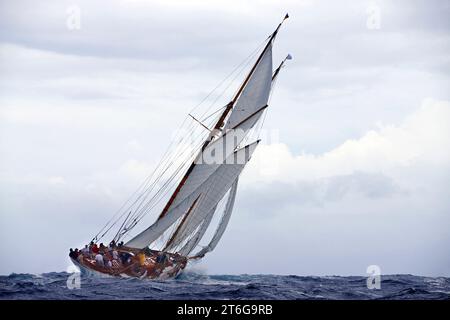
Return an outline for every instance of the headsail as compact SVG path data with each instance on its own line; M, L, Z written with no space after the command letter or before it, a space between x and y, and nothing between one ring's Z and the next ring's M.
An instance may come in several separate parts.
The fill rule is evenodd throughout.
M187 256L198 244L206 232L211 222L217 208L217 206L211 210L203 220L200 225L198 229L194 234L185 244L181 249L177 251L180 255Z
M229 197L227 201L223 215L219 224L212 238L207 246L203 247L200 251L193 255L193 257L198 258L203 257L207 253L211 251L215 248L222 236L227 226L230 219L232 213L236 195L237 191L238 179L236 179L232 186Z

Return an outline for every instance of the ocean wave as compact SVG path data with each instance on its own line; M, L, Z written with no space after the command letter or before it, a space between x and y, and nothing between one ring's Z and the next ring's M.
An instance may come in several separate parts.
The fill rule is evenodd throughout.
M450 279L443 277L432 278L409 275L389 275L381 277L381 289L368 289L366 285L366 278L358 276L343 277L339 276L329 276L325 277L289 275L209 275L199 272L187 271L175 279L164 281L153 281L130 278L101 278L80 276L80 289L68 289L67 282L71 274L64 272L53 272L36 275L30 274L11 274L7 276L0 276L0 299L163 299L223 299L227 300L264 299L274 300L309 299L392 299L396 300L413 299L450 299Z

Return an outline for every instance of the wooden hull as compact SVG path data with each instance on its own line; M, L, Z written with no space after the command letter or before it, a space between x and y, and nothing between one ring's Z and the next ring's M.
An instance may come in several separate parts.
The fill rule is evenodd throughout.
M128 263L123 264L116 261L111 267L100 266L95 261L93 256L82 257L77 259L71 257L72 262L80 269L81 273L88 276L105 277L120 277L127 278L131 277L143 279L158 280L163 280L173 278L179 275L187 265L187 258L169 253L163 253L167 258L163 261L158 261L157 257L161 252L155 252L152 254L145 254L145 259L139 259L138 255L132 250L121 250L122 252L126 252L132 254Z

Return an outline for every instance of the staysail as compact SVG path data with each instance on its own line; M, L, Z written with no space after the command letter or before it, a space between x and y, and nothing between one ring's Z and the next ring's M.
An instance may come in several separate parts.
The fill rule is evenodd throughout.
M187 256L198 244L206 232L211 222L216 210L217 206L213 208L203 220L200 225L198 229L195 233L185 244L181 249L177 251L180 255Z
M196 258L202 257L208 252L213 251L216 246L220 240L227 226L230 219L232 213L236 195L237 191L238 180L237 178L231 189L229 197L227 201L223 215L219 224L212 238L207 246L203 247L200 251L192 256Z

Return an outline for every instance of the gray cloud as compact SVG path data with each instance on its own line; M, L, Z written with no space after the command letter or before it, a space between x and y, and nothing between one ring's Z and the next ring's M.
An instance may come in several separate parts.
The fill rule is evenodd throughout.
M399 193L406 192L405 190L401 190L391 178L381 174L372 174L361 172L358 172L348 175L335 176L312 181L301 181L292 183L274 182L265 184L260 188L246 188L241 196L239 196L240 206L247 212L252 212L252 208L257 208L254 212L254 217L264 217L276 215L280 212L287 212L313 206L321 207L328 203L333 202L340 201L347 196L356 194L371 199L375 199L394 196Z

